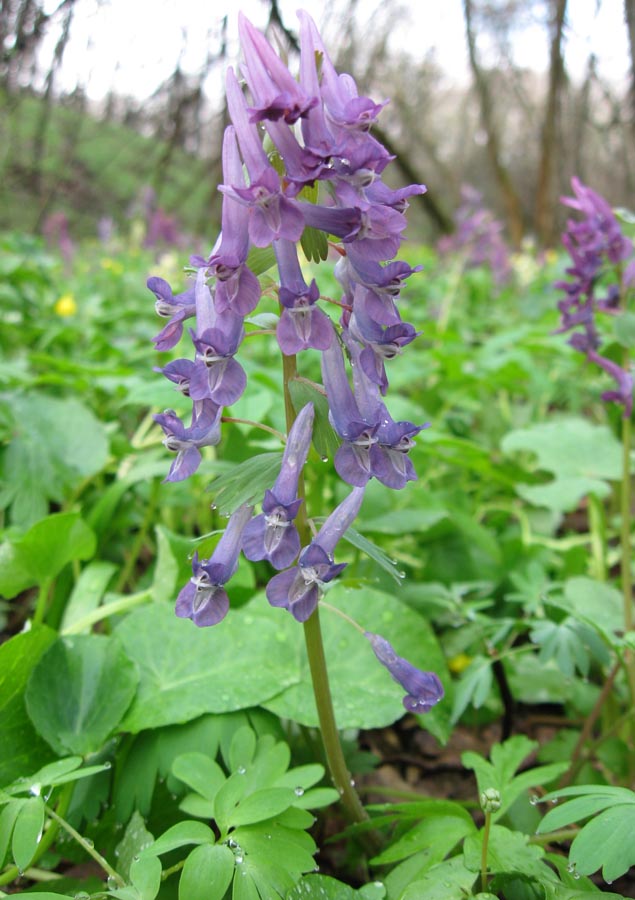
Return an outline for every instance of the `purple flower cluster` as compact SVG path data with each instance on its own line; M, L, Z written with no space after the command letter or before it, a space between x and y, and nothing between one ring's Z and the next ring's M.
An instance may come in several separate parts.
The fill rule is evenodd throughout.
M559 281L554 285L565 292L565 297L557 303L561 314L561 324L556 333L561 333L577 329L568 342L577 350L585 354L588 360L598 365L615 380L615 389L602 393L602 399L623 404L625 417L630 417L633 404L633 375L611 360L597 353L601 343L596 321L596 312L618 316L624 307L624 296L627 289L635 284L635 261L633 244L624 236L612 209L605 199L573 177L572 185L575 196L562 198L562 202L581 214L581 218L569 220L562 240L573 264L565 270L570 280Z
M504 284L509 280L511 273L509 258L509 249L503 237L504 226L484 204L482 194L472 186L464 185L461 190L461 203L454 216L456 228L454 233L439 239L438 250L442 255L458 252L464 255L468 268L484 265L491 269L495 282L499 286Z
M389 386L385 364L418 337L413 325L402 321L396 301L407 278L419 269L394 259L400 245L409 198L426 190L421 184L393 191L380 177L392 157L369 131L384 104L359 95L353 78L336 72L311 17L300 11L300 79L294 78L263 36L240 14L239 30L245 61L239 73L246 83L247 95L234 69L227 70L226 91L230 120L223 139L222 230L209 257L190 258L197 273L194 285L176 296L166 281L152 277L147 284L156 297L156 311L169 320L154 340L157 350L170 351L180 340L186 320L195 319L190 332L195 358L173 360L160 370L192 403L192 419L188 426L171 410L154 417L165 433L164 445L176 454L166 480L179 481L194 473L201 461L201 447L218 443L223 408L237 402L246 387L245 371L235 358L244 334L243 321L257 308L261 293L259 281L248 265L251 248L273 247L279 275L277 343L286 357L308 350L321 353L323 380L333 428L342 442L334 460L337 473L352 489L304 548L294 522L303 502L297 490L312 438L314 411L311 403L300 410L289 433L278 478L262 499L262 512L253 517L250 505L236 511L210 560L193 559L193 576L178 596L177 612L200 625L216 624L229 608L224 585L234 570L240 549L250 560L266 560L276 571L266 591L270 604L287 609L301 623L315 611L324 588L346 565L334 563L335 546L360 511L366 485L371 477L396 490L417 478L408 454L422 425L393 420L383 400ZM334 303L344 311L338 324L327 313L316 281L305 279L297 246L306 228L321 232L340 256L335 271L343 296ZM389 670L394 663L378 655Z

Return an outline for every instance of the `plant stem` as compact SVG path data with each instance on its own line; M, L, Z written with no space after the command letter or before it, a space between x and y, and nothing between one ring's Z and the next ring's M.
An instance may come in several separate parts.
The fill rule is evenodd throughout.
M606 581L607 576L606 557L606 528L604 518L604 508L602 503L596 495L591 493L588 498L589 521L592 557L592 573L595 578L600 581Z
M487 890L487 865L488 847L492 816L490 811L485 811L485 820L483 834L481 861L481 890L486 893Z
M51 808L45 805L45 809L48 815L62 828L82 846L86 853L91 856L106 873L111 878L117 883L118 887L125 887L125 881L119 874L97 850L95 850L94 846L88 841L65 820L60 816Z
M326 758L333 783L340 796L347 814L353 822L363 822L369 818L354 787L345 760L335 718L329 682L319 617L318 607L304 624L305 640L319 722ZM296 417L288 385L297 376L296 356L283 356L284 398L287 432L291 429ZM302 503L296 521L296 525L302 546L308 545L312 541L306 513L306 503ZM298 487L298 497L305 498L304 479L300 477Z
M630 415L622 419L622 475L620 501L621 521L620 535L621 555L621 576L624 612L624 629L627 633L633 630L633 590L631 564L631 524L632 484L630 468L630 462L632 438L631 419ZM624 662L630 692L632 708L635 708L635 656L632 649L625 647ZM632 782L635 777L633 754L635 750L635 719L631 719L631 753L629 757L629 768ZM624 350L624 369L629 367L628 351Z
M587 717L571 755L571 764L569 768L565 773L559 783L559 788L569 785L577 773L581 763L581 755L585 744L591 735L593 727L598 718L611 691L616 676L620 667L620 663L618 660L607 677L592 709Z
M80 633L98 622L113 615L125 612L152 599L152 589L149 588L145 590L134 594L124 596L119 599L101 606L91 611L84 616L67 627L63 629L62 634L75 634Z
M540 834L530 835L528 839L528 844L543 845L564 842L573 839L580 832L580 827L565 828L545 834Z
M48 603L48 599L52 583L52 579L48 579L39 585L39 589L33 619L33 626L43 624L45 617Z

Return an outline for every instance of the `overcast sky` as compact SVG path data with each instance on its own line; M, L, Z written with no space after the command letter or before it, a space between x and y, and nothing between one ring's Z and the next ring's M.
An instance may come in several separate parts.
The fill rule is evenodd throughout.
M59 83L60 89L71 90L79 83L93 100L100 100L111 90L145 99L173 71L179 54L184 71L196 72L205 58L206 48L218 33L223 14L229 17L230 53L237 54L236 11L241 8L258 27L265 27L268 4L261 0L213 0L207 5L198 0L114 0L80 0ZM394 17L391 30L390 51L423 57L432 47L439 62L451 78L461 81L468 77L461 0L402 0L403 16ZM623 20L623 0L602 0L599 11L597 0L569 0L566 54L568 71L575 77L581 77L591 50L598 56L600 74L615 81L625 81L628 65L627 35ZM537 68L546 68L548 48L544 29L530 25L517 35L514 45L516 60L521 65ZM381 0L359 0L357 6L360 28L369 32L381 25ZM295 11L302 3L279 0L285 24L296 29ZM336 24L334 15L322 21L314 3L305 6L315 17L329 47L329 29ZM343 8L343 0L323 0L318 9ZM207 91L213 94L218 88L212 77Z

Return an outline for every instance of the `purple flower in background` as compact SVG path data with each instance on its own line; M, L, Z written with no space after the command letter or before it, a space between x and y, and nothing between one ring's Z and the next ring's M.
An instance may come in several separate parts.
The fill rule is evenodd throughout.
M160 333L153 338L157 350L166 351L174 347L180 339L183 331L183 322L196 314L195 290L193 286L175 297L168 282L161 278L154 276L147 279L147 286L156 296L155 309L158 315L169 319L168 323Z
M403 702L405 709L413 713L423 714L430 711L444 696L444 688L436 673L419 670L406 660L397 655L391 644L384 638L376 634L365 632L365 636L369 641L377 658L387 669L395 681L401 685L406 692Z
M482 194L470 185L464 185L461 190L461 203L454 216L456 228L454 234L442 238L438 243L438 249L441 254L445 254L458 252L464 255L468 268L484 265L490 268L497 285L502 285L508 281L511 275L509 260L509 250L503 237L504 226L484 204Z
M299 413L289 433L278 477L271 490L266 491L262 506L263 512L248 523L243 534L243 550L246 557L254 561L267 559L276 569L283 569L291 565L300 551L300 540L294 522L302 501L297 498L299 479L310 448L314 415L313 405L309 403Z
M198 627L218 624L227 614L229 607L229 599L224 586L236 571L241 547L242 533L251 516L253 507L243 504L231 516L227 526L210 559L199 562L198 554L194 555L192 566L193 576L179 593L176 603L176 615L182 618L190 618Z
M615 380L616 389L602 393L602 399L623 404L625 417L630 417L633 404L633 376L616 363L598 353L601 341L596 319L596 313L620 314L624 295L629 286L635 260L631 259L622 274L623 264L633 256L633 244L623 236L618 222L609 204L598 194L580 182L578 178L572 178L574 198L562 198L562 202L583 215L580 220L569 220L563 238L563 243L574 264L565 270L570 280L556 282L555 287L565 291L565 297L557 303L561 314L561 324L555 333L561 333L575 328L582 329L573 334L568 342L578 351L586 354L588 360L599 366ZM604 284L609 277L613 277L610 284ZM603 296L596 296L601 289Z
M173 410L166 410L164 414L153 415L154 420L161 426L165 434L163 442L167 449L177 454L164 481L174 482L184 480L196 471L201 461L200 447L216 445L220 439L220 427L221 407L209 400L204 400L195 407L192 417L192 423L188 429Z
M275 575L270 581L266 589L267 597L272 606L285 608L300 622L306 621L317 607L324 585L333 580L345 568L347 564L335 564L333 558L334 549L345 532L357 516L363 499L364 489L357 486L348 496L326 519L317 535L301 553L297 566Z
M329 318L316 304L319 297L319 290L314 279L308 287L302 275L295 243L283 240L274 242L274 246L280 277L280 286L279 297L282 309L276 332L279 345L284 355L293 355L305 349L312 348L323 351L330 345L333 335L333 327Z

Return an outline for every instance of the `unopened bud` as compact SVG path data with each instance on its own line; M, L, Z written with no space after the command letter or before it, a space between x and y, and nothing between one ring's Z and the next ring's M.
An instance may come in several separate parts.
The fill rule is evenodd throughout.
M501 807L501 799L500 792L494 788L488 788L480 794L480 804L483 812L488 813L496 812Z

